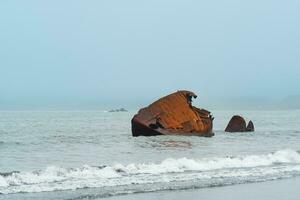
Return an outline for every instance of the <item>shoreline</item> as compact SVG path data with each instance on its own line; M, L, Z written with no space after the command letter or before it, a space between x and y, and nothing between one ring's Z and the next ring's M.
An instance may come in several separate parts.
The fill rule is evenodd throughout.
M252 199L261 200L299 200L300 192L299 188L300 186L300 177L293 177L295 178L284 179L264 182L244 184L240 184L220 187L216 187L186 190L170 191L165 191L146 193L132 194L121 196L116 196L105 198L111 200L137 200L141 199L146 200L158 199L165 200L180 200L184 199L195 200L201 199L212 200L225 200L223 199L238 200L242 199L245 200L254 200Z

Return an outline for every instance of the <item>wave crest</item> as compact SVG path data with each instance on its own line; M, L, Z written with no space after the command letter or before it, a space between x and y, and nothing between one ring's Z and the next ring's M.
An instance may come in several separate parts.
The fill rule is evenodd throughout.
M119 186L148 184L159 183L166 183L185 181L201 181L207 184L214 179L220 180L225 178L230 181L242 178L243 181L247 181L247 178L255 178L258 180L267 178L279 178L284 177L289 173L300 174L300 153L292 150L281 150L273 153L259 155L233 156L197 159L187 158L169 158L159 163L135 163L126 165L118 164L110 166L104 166L96 167L85 165L80 168L63 168L54 166L48 167L44 170L29 172L18 172L4 173L0 174L0 193L5 194L23 192L37 192L74 189L92 187L115 187Z
M281 150L274 153L267 154L263 155L258 155L238 156L236 157L232 156L212 158L195 159L185 158L173 159L175 158L169 158L165 160L158 164L151 163L145 164L133 164L125 165L118 164L112 167L116 170L120 170L129 174L135 174L144 173L155 174L176 172L193 171L203 171L220 169L227 168L255 167L262 166L266 166L275 164L292 163L296 164L300 163L300 155L297 151L289 150Z

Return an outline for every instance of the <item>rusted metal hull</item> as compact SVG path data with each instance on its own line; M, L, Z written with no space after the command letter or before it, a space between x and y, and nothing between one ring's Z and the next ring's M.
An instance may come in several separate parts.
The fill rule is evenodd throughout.
M187 91L179 91L164 97L156 101L147 107L140 110L133 118L131 122L132 124L132 136L144 136L167 135L194 135L210 137L214 135L212 131L213 125L213 118L209 111L191 106L192 99L197 97L193 92Z

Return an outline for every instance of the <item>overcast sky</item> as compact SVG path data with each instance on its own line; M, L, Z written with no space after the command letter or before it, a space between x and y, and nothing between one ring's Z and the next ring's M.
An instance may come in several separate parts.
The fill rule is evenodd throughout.
M157 98L179 89L187 89L196 92L199 97L198 103L211 106L233 100L232 104L242 101L246 104L258 104L265 101L275 101L300 94L300 1L255 0L248 1L238 0L183 1L169 0L132 1L98 0L77 0L25 1L4 0L0 2L0 109L13 108L45 108L58 106L79 108L96 107L103 108L116 106L129 107L147 105Z

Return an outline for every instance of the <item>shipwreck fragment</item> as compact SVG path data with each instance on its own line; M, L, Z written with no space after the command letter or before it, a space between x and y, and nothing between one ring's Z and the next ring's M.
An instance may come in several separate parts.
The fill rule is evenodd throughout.
M166 135L193 135L204 136L209 137L214 135L212 132L213 122L213 118L209 111L192 106L192 99L197 97L193 92L187 91L178 91L156 101L147 107L140 109L138 113L133 117L131 121L132 127L132 136L143 136Z
M252 121L250 120L246 128L248 130L246 131L253 132L254 130L254 125Z
M225 132L250 132L254 131L254 125L252 121L249 121L248 125L246 127L246 122L244 118L238 115L236 115L232 117L227 126L225 130Z

